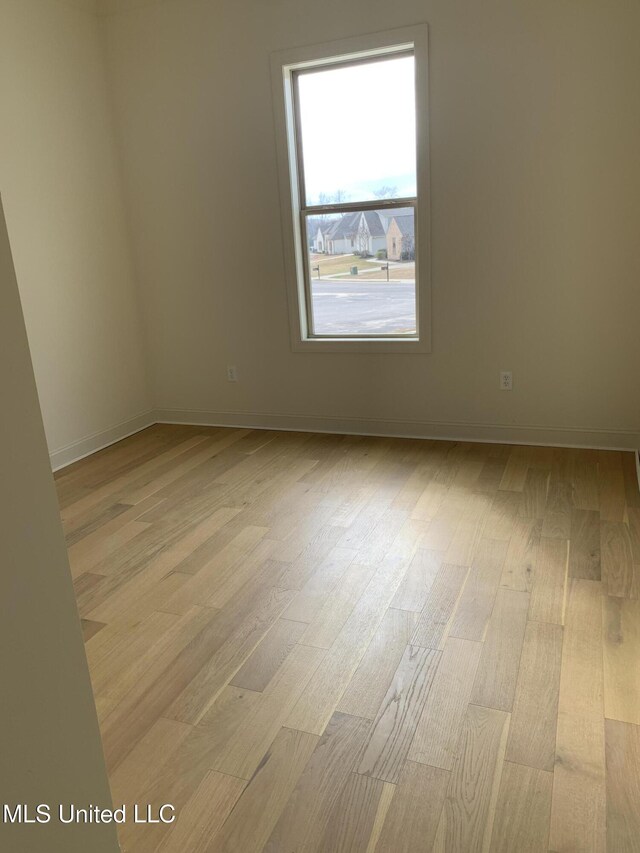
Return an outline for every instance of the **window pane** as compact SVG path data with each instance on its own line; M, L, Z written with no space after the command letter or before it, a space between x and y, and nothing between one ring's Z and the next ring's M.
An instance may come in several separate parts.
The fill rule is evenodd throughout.
M298 81L300 119L306 200L306 205L372 200L376 198L411 197L416 196L416 149L414 59L412 55L299 74Z
M311 297L312 333L316 335L416 335L415 249L414 210L409 207L376 211L363 211L307 217L306 222L309 253L309 276Z

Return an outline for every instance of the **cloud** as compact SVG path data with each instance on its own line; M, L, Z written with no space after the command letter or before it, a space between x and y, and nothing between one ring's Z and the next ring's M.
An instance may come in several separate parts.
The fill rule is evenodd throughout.
M306 191L308 202L316 202L320 193L333 194L337 189L345 190L351 202L373 198L372 190L383 185L397 185L399 192L415 194L415 163L416 159L414 57L398 57L342 67L302 73L299 77L300 114Z

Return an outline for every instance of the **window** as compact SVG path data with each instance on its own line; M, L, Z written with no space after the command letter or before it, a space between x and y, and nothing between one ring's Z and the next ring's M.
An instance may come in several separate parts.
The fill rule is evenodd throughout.
M427 29L424 25L272 55L272 69L278 140L279 170L292 337L294 349L423 352L429 350L429 263L427 89Z

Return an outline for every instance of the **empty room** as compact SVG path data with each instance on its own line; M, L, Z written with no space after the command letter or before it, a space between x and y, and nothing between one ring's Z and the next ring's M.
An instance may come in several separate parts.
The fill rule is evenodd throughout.
M1 553L0 851L14 853L640 853L640 4L624 0L323 0L0 0L0 197Z

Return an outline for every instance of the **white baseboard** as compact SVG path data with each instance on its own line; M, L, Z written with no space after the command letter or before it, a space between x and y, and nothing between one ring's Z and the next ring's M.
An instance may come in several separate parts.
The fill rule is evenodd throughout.
M93 434L49 453L52 469L56 471L150 426L157 422L154 412L150 410L111 427Z
M86 437L49 453L52 469L56 471L156 423L191 424L195 425L378 436L387 437L452 440L488 443L521 444L634 451L640 488L640 457L638 453L638 435L636 431L533 426L445 422L332 417L313 415L258 413L173 409L156 409L139 414L133 418Z
M565 427L547 427L532 425L515 425L397 420L386 420L308 415L167 409L156 409L153 413L155 422L292 431L315 432L409 438L459 440L477 442L589 448L612 450L635 450L638 445L638 430L597 429Z

